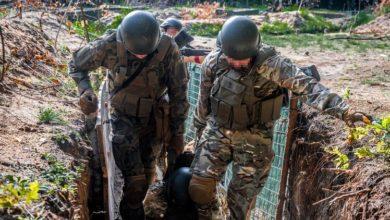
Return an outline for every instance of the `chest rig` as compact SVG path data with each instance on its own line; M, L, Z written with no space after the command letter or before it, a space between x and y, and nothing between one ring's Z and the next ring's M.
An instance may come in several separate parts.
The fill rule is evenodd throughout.
M225 65L225 68L216 66L215 70L217 76L210 93L211 115L219 126L229 129L240 130L244 130L259 124L270 122L278 119L283 102L284 94L283 90L274 83L267 79L258 75L255 68L259 66L267 59L277 53L271 48L262 48L256 57L252 70L245 74L237 71Z
M163 61L171 44L171 38L165 35L162 36L159 44L155 52L149 55L143 60L139 60L129 61L126 49L120 38L119 34L117 34L117 52L119 61L118 64L109 75L111 99L111 107L117 111L125 115L144 118L149 117L158 97L166 90L165 86L160 83L160 79L164 73L164 66Z

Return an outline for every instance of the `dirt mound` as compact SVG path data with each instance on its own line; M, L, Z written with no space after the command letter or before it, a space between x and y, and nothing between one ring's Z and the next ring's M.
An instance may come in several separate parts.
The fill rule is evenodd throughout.
M355 29L354 29L352 33L359 34L368 34L378 36L390 36L390 14L386 14L379 17L372 21L367 24L360 26Z
M58 51L54 49L55 39L45 34L44 30L50 26L44 22L42 30L38 23L26 18L22 19L14 19L2 19L0 23L5 41L6 66L7 70L3 80L0 85L0 215L2 219L32 218L53 219L87 219L89 215L87 205L89 179L88 158L90 150L84 140L83 125L76 102L75 86L67 74L67 60L70 55L69 49L61 46L63 42L58 41ZM23 188L27 185L31 189L39 189L33 197L25 197ZM62 31L63 38L73 38ZM20 191L17 195L13 194L13 190ZM38 20L40 14L36 14Z
M290 172L288 192L289 196L287 206L287 217L294 219L301 219L305 218L314 219L387 219L389 216L389 205L390 198L389 194L390 172L388 159L381 157L359 159L354 153L357 146L350 143L348 135L348 131L340 121L329 116L323 115L308 107L304 107L303 113L300 115L297 142L293 150L292 161L293 161ZM339 147L341 157L330 154L329 148ZM335 162L340 163L339 165L348 165L344 168L335 168Z

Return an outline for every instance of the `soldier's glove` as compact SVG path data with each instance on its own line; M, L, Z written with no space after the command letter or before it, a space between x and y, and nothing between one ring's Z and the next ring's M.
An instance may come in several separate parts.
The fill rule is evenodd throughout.
M90 89L86 89L81 95L79 101L79 105L81 109L82 112L87 115L93 113L97 111L98 105L98 100L96 94Z
M357 112L352 110L348 110L345 112L344 113L342 118L349 127L354 127L356 122L363 122L366 124L371 124L372 118L372 117L362 112Z

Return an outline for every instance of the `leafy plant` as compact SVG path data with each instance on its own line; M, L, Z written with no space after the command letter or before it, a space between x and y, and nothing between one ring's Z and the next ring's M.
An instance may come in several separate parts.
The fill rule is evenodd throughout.
M44 154L43 153L42 158L48 161L49 166L47 170L43 171L42 176L44 178L53 185L52 189L58 189L73 192L75 188L74 180L79 176L79 174L78 170L75 171L70 169L66 167L64 163L58 161L56 157L50 154Z
M288 25L288 23L279 21L276 21L272 23L266 23L261 26L260 31L261 33L265 33L269 34L278 35L290 34L294 32L293 28Z
M31 181L28 179L23 179L19 177L16 177L8 175L4 179L0 179L0 208L11 208L17 206L22 203L30 204L30 203L39 199L39 195L40 185L37 181Z
M51 124L58 124L62 125L66 124L65 120L62 118L61 113L57 112L51 108L50 107L48 108L40 109L40 113L39 114L38 119L40 123Z
M340 151L339 148L335 147L334 148L326 149L326 153L327 152L332 155L335 156L334 160L333 160L336 167L344 170L348 169L350 165L348 156Z
M58 144L63 144L67 142L69 142L69 138L66 134L59 132L60 133L56 133L53 137L53 140Z
M344 100L345 99L347 99L345 100L350 99L351 93L351 92L349 87L346 87L344 91L342 96Z
M202 23L195 23L193 24L192 24L188 31L189 31L189 34L197 36L212 37L216 37L221 29L222 29L222 24L218 24Z
M350 129L350 133L348 138L351 143L361 140L364 138L367 139L365 146L361 147L355 149L355 155L359 158L370 158L378 156L390 157L390 116L387 116L372 124L362 127L358 127Z

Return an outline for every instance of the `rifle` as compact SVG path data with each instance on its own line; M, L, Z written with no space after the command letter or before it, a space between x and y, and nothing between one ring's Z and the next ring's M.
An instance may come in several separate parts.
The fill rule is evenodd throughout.
M187 57L192 56L204 56L208 55L211 51L211 50L198 49L194 49L186 47L180 50L181 54L182 55Z

